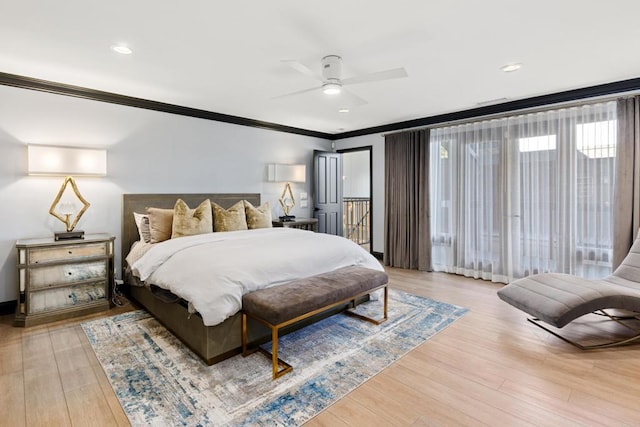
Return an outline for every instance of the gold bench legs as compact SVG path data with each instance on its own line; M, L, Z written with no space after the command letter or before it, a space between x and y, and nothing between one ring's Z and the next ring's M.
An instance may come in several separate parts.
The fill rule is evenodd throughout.
M382 323L388 319L388 287L384 285L384 294L383 315L383 319L376 319L354 312L349 309L345 310L344 313L353 317L357 317L358 318L378 325ZM351 300L352 308L356 308L356 300L355 298Z
M248 349L247 336L247 314L242 311L242 355L245 357L258 351L267 357L272 360L272 379L274 380L291 371L293 367L278 357L279 325L274 326L258 318L253 318L261 322L270 328L272 333L272 351L271 353L259 346L254 348ZM282 365L282 369L278 368Z
M272 361L272 379L274 380L280 377L293 370L292 366L280 359L278 355L279 329L277 326L272 328L272 350L271 354L259 346L259 350L268 357L270 356ZM283 368L279 370L279 366L282 366Z
M243 311L241 315L242 324L241 329L242 352L243 358L258 351L272 360L272 379L274 380L293 370L293 367L278 357L279 329L302 320L346 302L350 300L354 309L356 305L356 300L361 294L354 298L336 303L308 313L277 325L273 325L255 316L250 316L269 327L272 333L272 349L271 353L259 346L254 348L248 349L247 334L247 314ZM388 319L388 288L385 284L384 289L383 319L376 319L353 312L348 309L344 313L378 325L382 323Z

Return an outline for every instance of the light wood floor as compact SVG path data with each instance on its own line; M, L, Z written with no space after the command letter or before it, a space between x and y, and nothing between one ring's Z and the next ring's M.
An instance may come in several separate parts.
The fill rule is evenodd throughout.
M308 426L398 425L433 426L468 425L515 426L538 425L560 426L577 425L640 426L640 346L585 353L577 350L525 321L525 315L498 299L495 293L501 285L439 273L426 273L388 268L393 288L463 306L470 310L468 314L367 382L309 422ZM0 426L128 425L127 419L78 323L94 316L25 329L11 327L12 316L0 316ZM575 337L620 332L601 321L586 320L579 324L566 326L563 330ZM132 309L128 306L114 309L102 316Z

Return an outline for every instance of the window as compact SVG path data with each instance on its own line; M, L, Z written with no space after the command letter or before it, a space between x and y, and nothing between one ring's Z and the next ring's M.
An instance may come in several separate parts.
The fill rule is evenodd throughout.
M434 270L450 272L507 283L514 278L541 272L560 272L591 277L603 277L611 272L613 191L615 166L616 130L616 103L607 102L433 129L431 133L431 204L432 256Z
M592 159L603 158L614 158L616 153L615 149L616 145L616 134L617 120L609 120L607 121L594 122L576 125L576 145L578 150L583 154Z
M518 139L519 147L519 152L530 152L552 150L556 150L556 135L543 135L545 136L525 137Z

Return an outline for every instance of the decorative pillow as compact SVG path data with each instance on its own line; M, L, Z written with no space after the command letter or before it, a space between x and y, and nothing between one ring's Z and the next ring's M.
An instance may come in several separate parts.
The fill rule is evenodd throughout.
M258 207L254 207L250 202L244 200L244 203L246 218L248 229L268 228L272 228L272 219L271 210L268 202Z
M136 223L139 233L140 239L146 243L148 243L151 241L151 237L149 221L149 216L146 214L142 214L134 212L134 219Z
M147 209L147 213L149 217L150 235L150 243L158 243L170 239L172 233L173 213L173 209L167 209L148 207Z
M186 236L208 233L213 232L212 209L209 199L204 200L199 206L194 209L189 209L188 205L181 199L178 199L174 207L171 238L176 238Z
M223 208L214 202L211 202L213 214L214 230L215 232L226 231L248 230L243 201L239 201L228 209Z

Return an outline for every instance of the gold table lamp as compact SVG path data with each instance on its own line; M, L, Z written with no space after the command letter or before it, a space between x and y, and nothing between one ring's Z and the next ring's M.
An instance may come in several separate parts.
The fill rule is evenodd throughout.
M274 182L285 182L285 186L279 201L285 215L279 217L280 221L295 221L295 216L290 214L291 210L295 207L295 198L291 186L291 182L306 182L306 166L303 164L292 165L276 164L271 164L268 168L268 180Z
M84 231L80 230L73 231L75 227L82 216L91 205L80 193L73 177L69 176L65 179L60 189L49 210L50 214L65 224L66 228L66 232L58 232L54 233L55 240L76 239L84 237ZM60 202L67 189L67 185L70 185L76 198L82 203L83 207L78 211L74 202Z
M29 175L37 175L66 176L60 189L49 209L50 214L65 224L66 232L54 232L54 240L69 239L83 239L84 231L74 230L79 220L90 206L89 202L82 196L72 175L91 176L106 176L106 150L100 149L34 145L28 145ZM78 201L83 207L79 210L75 209Z

